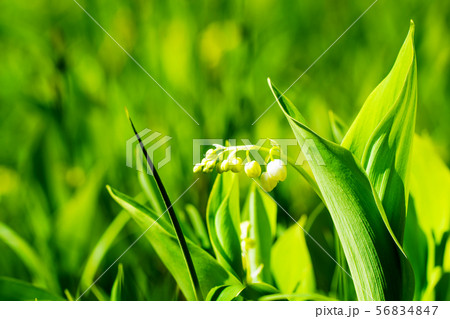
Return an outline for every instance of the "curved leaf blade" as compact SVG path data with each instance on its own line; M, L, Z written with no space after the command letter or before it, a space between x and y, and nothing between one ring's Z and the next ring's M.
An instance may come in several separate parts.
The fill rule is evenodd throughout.
M358 115L345 136L342 145L353 153L365 169L372 184L382 202L387 217L391 227L398 240L402 243L408 202L409 184L408 176L415 125L417 102L417 70L414 46L414 24L411 20L409 32L400 51L393 67L388 75L374 90L367 99Z
M206 217L208 230L210 235L210 239L217 259L222 266L239 278L243 278L243 271L240 242L240 235L239 222L240 218L239 199L239 191L238 180L234 173L224 173L217 176L208 201Z
M246 207L248 211L250 225L249 237L255 242L255 247L249 250L250 274L258 274L253 280L264 282L270 284L272 283L272 275L270 270L271 258L271 251L273 239L276 229L276 222L277 206L275 202L254 183L253 183L250 190ZM261 269L260 273L257 269Z
M134 200L126 195L108 186L108 191L115 201L131 214L130 215L141 228L146 231L145 236L153 247L164 264L175 279L187 300L197 300L192 286L186 264L173 228L169 227L164 223L160 224L156 213L148 208L138 203ZM198 277L202 294L205 295L214 287L225 284L237 284L240 282L236 278L219 265L216 260L200 247L188 240L187 243Z
M346 256L359 300L386 300L411 299L414 288L410 286L414 280L410 264L389 228L383 209L365 173L350 151L338 145L321 138L304 124L305 120L291 102L280 93L269 81L269 85L280 107L284 113L298 141L302 146L306 139L311 139L315 144L319 153L308 161L334 223ZM319 154L325 166L315 159Z
M295 294L310 293L315 291L315 280L313 267L303 230L299 226L304 227L306 222L306 215L303 215L299 222L299 225L295 224L289 227L278 239L273 246L272 251L272 257L271 267L275 281L278 287L283 294Z

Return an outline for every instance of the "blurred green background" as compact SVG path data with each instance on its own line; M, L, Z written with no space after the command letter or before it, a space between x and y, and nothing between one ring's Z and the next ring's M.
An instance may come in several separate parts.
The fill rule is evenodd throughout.
M102 234L120 210L104 189L107 184L134 196L140 192L135 169L125 167L125 143L133 134L123 108L128 108L138 130L149 128L171 137L172 161L159 171L172 199L176 199L196 178L192 173L192 138L247 138L256 143L259 138L293 138L292 132L277 106L272 107L256 124L251 125L274 100L266 81L267 76L282 90L288 88L310 65L373 1L320 0L284 1L266 0L237 1L116 1L96 0L79 2L200 124L194 123L72 0L46 1L0 1L0 220L34 248L54 275L53 291L60 292L66 288L75 295L86 260ZM328 115L330 109L350 125L368 95L388 72L408 31L410 18L415 21L419 95L416 132L430 136L446 164L450 164L450 110L448 106L450 99L450 1L379 0L286 94L302 111L312 127L322 135L331 138ZM121 260L124 266L127 299L177 299L176 284L145 241L137 243ZM310 212L320 201L299 177L293 173L289 179L275 190L275 197L296 217ZM33 275L10 245L0 241L0 275L33 282ZM214 176L206 175L175 205L181 212L187 204L193 204L203 213ZM108 267L140 233L131 222L120 234L99 268L99 273ZM110 290L117 271L116 266L96 284L106 291ZM279 214L280 223L287 225L290 220ZM316 257L333 266L325 255ZM0 236L11 238L11 234L3 230ZM327 232L321 229L326 243Z

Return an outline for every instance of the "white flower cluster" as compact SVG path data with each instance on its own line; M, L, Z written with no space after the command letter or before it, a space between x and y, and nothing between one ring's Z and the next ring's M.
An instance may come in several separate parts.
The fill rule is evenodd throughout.
M238 173L244 170L248 177L254 179L259 177L262 188L268 192L272 191L280 181L285 181L287 174L286 164L280 159L271 159L272 148L269 152L269 155L266 171L262 172L261 166L256 160L250 160L249 153L249 145L245 148L227 147L216 145L216 149L209 149L202 161L194 166L193 171L195 173L203 172L208 173L212 172L214 169L219 173L224 173L228 171ZM247 159L245 165L242 158L236 156L237 151L247 151ZM224 159L225 154L228 154L228 157Z

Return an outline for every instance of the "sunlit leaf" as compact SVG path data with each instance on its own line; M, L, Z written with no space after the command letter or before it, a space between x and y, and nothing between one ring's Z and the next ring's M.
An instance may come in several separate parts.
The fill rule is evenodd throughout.
M313 267L305 238L304 230L300 226L305 227L306 217L304 214L298 224L294 224L287 229L276 241L272 249L272 257L271 266L273 275L277 286L283 294L304 293L310 293L315 291L315 280Z
M359 300L384 300L411 299L413 292L413 277L410 265L400 246L391 233L383 208L364 171L351 153L346 149L322 138L305 125L305 120L291 102L282 95L283 94L268 82L299 143L303 145L306 139L313 140L319 154L312 154L309 163L334 223L346 256ZM321 161L317 161L320 155Z
M215 183L209 197L206 216L208 229L213 249L220 264L239 278L243 277L243 270L241 254L239 220L240 220L239 197L239 191L238 180L235 174L229 173L225 173L217 176Z
M419 224L426 234L432 235L436 243L440 243L444 233L450 230L450 171L438 154L430 138L416 135L414 141L411 175L411 194L413 198Z
M370 181L382 202L387 217L391 227L398 240L402 243L407 209L409 188L408 177L411 150L414 133L417 102L417 70L414 46L414 25L412 21L409 32L392 69L387 76L368 97L361 110L342 141L342 145L353 153L360 162L366 171Z
M276 222L277 206L275 202L254 183L252 184L248 197L246 208L248 209L249 223L250 221L249 237L254 243L255 247L249 250L250 272L252 274L259 274L251 280L265 282L271 284L272 282L272 277L270 269L271 259L271 248L276 229ZM257 270L262 267L260 272Z
M118 301L122 300L122 289L124 282L124 276L123 265L119 264L118 268L118 272L111 291L111 295L110 300L113 301Z
M182 292L188 300L194 300L196 299L185 261L180 248L179 243L172 228L164 223L160 224L156 213L150 209L138 203L129 197L119 192L108 186L108 190L114 200L130 213L131 216L140 227L145 232L145 236L152 245L158 255L164 264L176 280ZM210 256L207 252L187 239L187 244L192 257L203 295L205 295L214 287L226 284L240 284L237 279L218 264L216 260ZM152 268L152 265L147 266Z
M214 287L208 294L206 298L207 301L229 301L233 300L240 295L240 294L245 287L244 285L221 285L223 286Z

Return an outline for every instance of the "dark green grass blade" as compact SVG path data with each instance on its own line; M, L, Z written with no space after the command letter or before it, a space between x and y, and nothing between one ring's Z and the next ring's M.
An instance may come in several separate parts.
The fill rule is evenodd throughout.
M188 268L189 275L193 285L195 295L197 300L202 300L202 296L198 279L192 259L184 236L180 225L167 192L157 171L144 146L140 136L137 132L129 114L127 110L126 110L128 118L131 124L133 130L139 142L140 146L149 166L151 167L152 173L164 202L176 234L178 240L185 260Z

